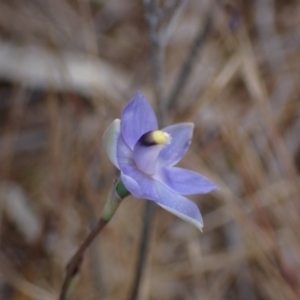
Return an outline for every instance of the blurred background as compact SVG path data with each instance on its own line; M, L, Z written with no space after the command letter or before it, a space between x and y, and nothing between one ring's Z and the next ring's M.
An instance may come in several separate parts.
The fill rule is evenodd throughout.
M203 0L128 1L106 0L1 0L0 5L0 300L57 300L68 260L100 216L107 194L117 173L102 149L101 140L106 127L119 116L124 106L137 90L141 91L156 109L162 125L185 121L195 122L193 142L180 166L202 173L219 185L220 190L208 195L193 196L204 216L204 233L195 228L158 207L154 215L147 256L137 298L131 298L137 265L146 202L130 196L124 200L113 219L94 242L86 255L80 272L81 276L73 299L217 300L221 299L268 300L300 299L300 184L299 180L300 158L300 17L300 2L296 0L215 1Z

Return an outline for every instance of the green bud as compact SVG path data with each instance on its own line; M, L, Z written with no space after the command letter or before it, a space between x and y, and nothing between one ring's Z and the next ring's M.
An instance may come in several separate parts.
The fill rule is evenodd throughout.
M130 195L130 193L125 187L120 178L115 182L114 186L110 192L105 204L101 218L103 220L107 222L110 221L117 209L122 200L126 197Z
M128 196L130 195L130 193L126 188L120 178L119 178L116 185L116 191L118 195L121 199L123 199Z

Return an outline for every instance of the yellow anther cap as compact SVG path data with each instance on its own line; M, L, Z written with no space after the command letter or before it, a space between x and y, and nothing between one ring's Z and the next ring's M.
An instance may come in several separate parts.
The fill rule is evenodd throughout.
M146 146L161 145L169 144L171 140L171 138L170 134L160 130L155 130L157 131L152 131L148 132L141 137L140 142L144 145Z
M155 130L157 131L153 131L152 134L151 133L153 139L156 144L166 144L170 142L170 135L167 133L160 130Z

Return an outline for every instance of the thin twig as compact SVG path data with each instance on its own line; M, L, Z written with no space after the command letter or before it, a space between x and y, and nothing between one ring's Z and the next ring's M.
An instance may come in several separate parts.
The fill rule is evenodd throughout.
M160 35L159 26L163 15L170 10L174 11L177 6L178 8L181 1L175 1L162 12L158 6L157 0L144 0L144 4L146 12L146 18L149 30L149 39L151 50L151 56L153 72L153 82L157 107L157 114L160 125L163 127L166 123L168 107L168 103L163 95L164 79L164 50L165 44L162 40L163 35ZM134 300L138 299L139 288L143 271L147 258L147 254L154 212L154 205L152 201L148 201L146 204L143 227L139 250L139 254L132 292L129 299ZM198 34L187 60L183 67L178 80L179 83L176 87L170 99L175 98L174 103L179 93L184 86L190 73L194 60L195 60L199 50L210 30L212 22L211 14L209 14L204 29L201 28L200 34Z
M173 0L168 2L163 6L161 15L160 17L162 21L164 20L174 13L184 0Z
M160 34L161 46L163 48L166 46L169 41L170 38L176 27L181 14L184 10L186 3L187 5L187 0L182 0L178 1L176 0L172 3L173 7L168 6L163 8L162 12L162 16L164 16L163 20L161 20L165 23L167 23L165 27L162 29Z
M179 97L189 78L200 50L207 38L211 30L213 22L212 11L210 11L207 16L204 27L201 26L196 37L194 41L187 57L180 71L174 86L171 92L167 102L168 104L168 108L174 108L176 105Z
M138 294L141 280L147 257L147 251L149 247L149 244L152 226L153 222L153 218L155 211L156 207L152 201L146 201L146 205L145 206L143 220L144 220L142 233L139 248L139 253L135 275L133 286L130 297L129 298L130 300L134 300L138 299Z
M157 114L160 125L162 126L166 120L167 105L163 96L164 78L164 48L159 31L159 27L161 19L161 11L158 5L158 0L144 0L144 4L146 13L146 20L148 24L149 32L149 40L151 52L153 82L157 107ZM145 205L143 224L139 248L138 257L135 273L135 276L131 293L129 297L130 300L134 300L138 299L139 289L143 273L147 258L147 254L151 235L151 231L153 224L153 219L155 212L155 206L153 201L147 201Z
M161 121L166 114L167 107L163 97L164 77L164 53L159 33L160 18L161 12L158 6L157 0L144 0L144 4L146 12L146 20L148 24L149 32L149 39L151 51L151 55L153 76L153 82L155 94L157 105L157 110L158 120Z

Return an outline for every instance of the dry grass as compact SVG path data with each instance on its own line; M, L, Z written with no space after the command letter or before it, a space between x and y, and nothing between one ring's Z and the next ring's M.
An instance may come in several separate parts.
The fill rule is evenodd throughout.
M13 0L0 2L0 282L0 300L57 299L67 261L99 216L106 196L116 174L101 148L101 137L108 124L119 115L123 107L136 90L141 90L158 110L162 124L189 121L196 124L192 146L181 165L206 175L220 185L220 190L209 195L193 197L203 212L205 226L202 234L190 225L160 209L156 210L147 261L142 278L138 299L185 300L199 299L288 300L300 299L300 186L299 182L300 148L299 88L300 76L300 3L296 1L238 1L229 3L192 0L187 2L174 0L162 1L166 8L161 22L150 38L142 1ZM144 201L129 197L123 202L113 219L94 243L84 261L74 299L129 299L133 283L143 218ZM182 80L178 75L192 48L194 56ZM157 31L162 35L162 46L154 48ZM238 16L240 22L233 31L228 25ZM178 97L174 100L174 89ZM182 89L175 89L182 83Z

